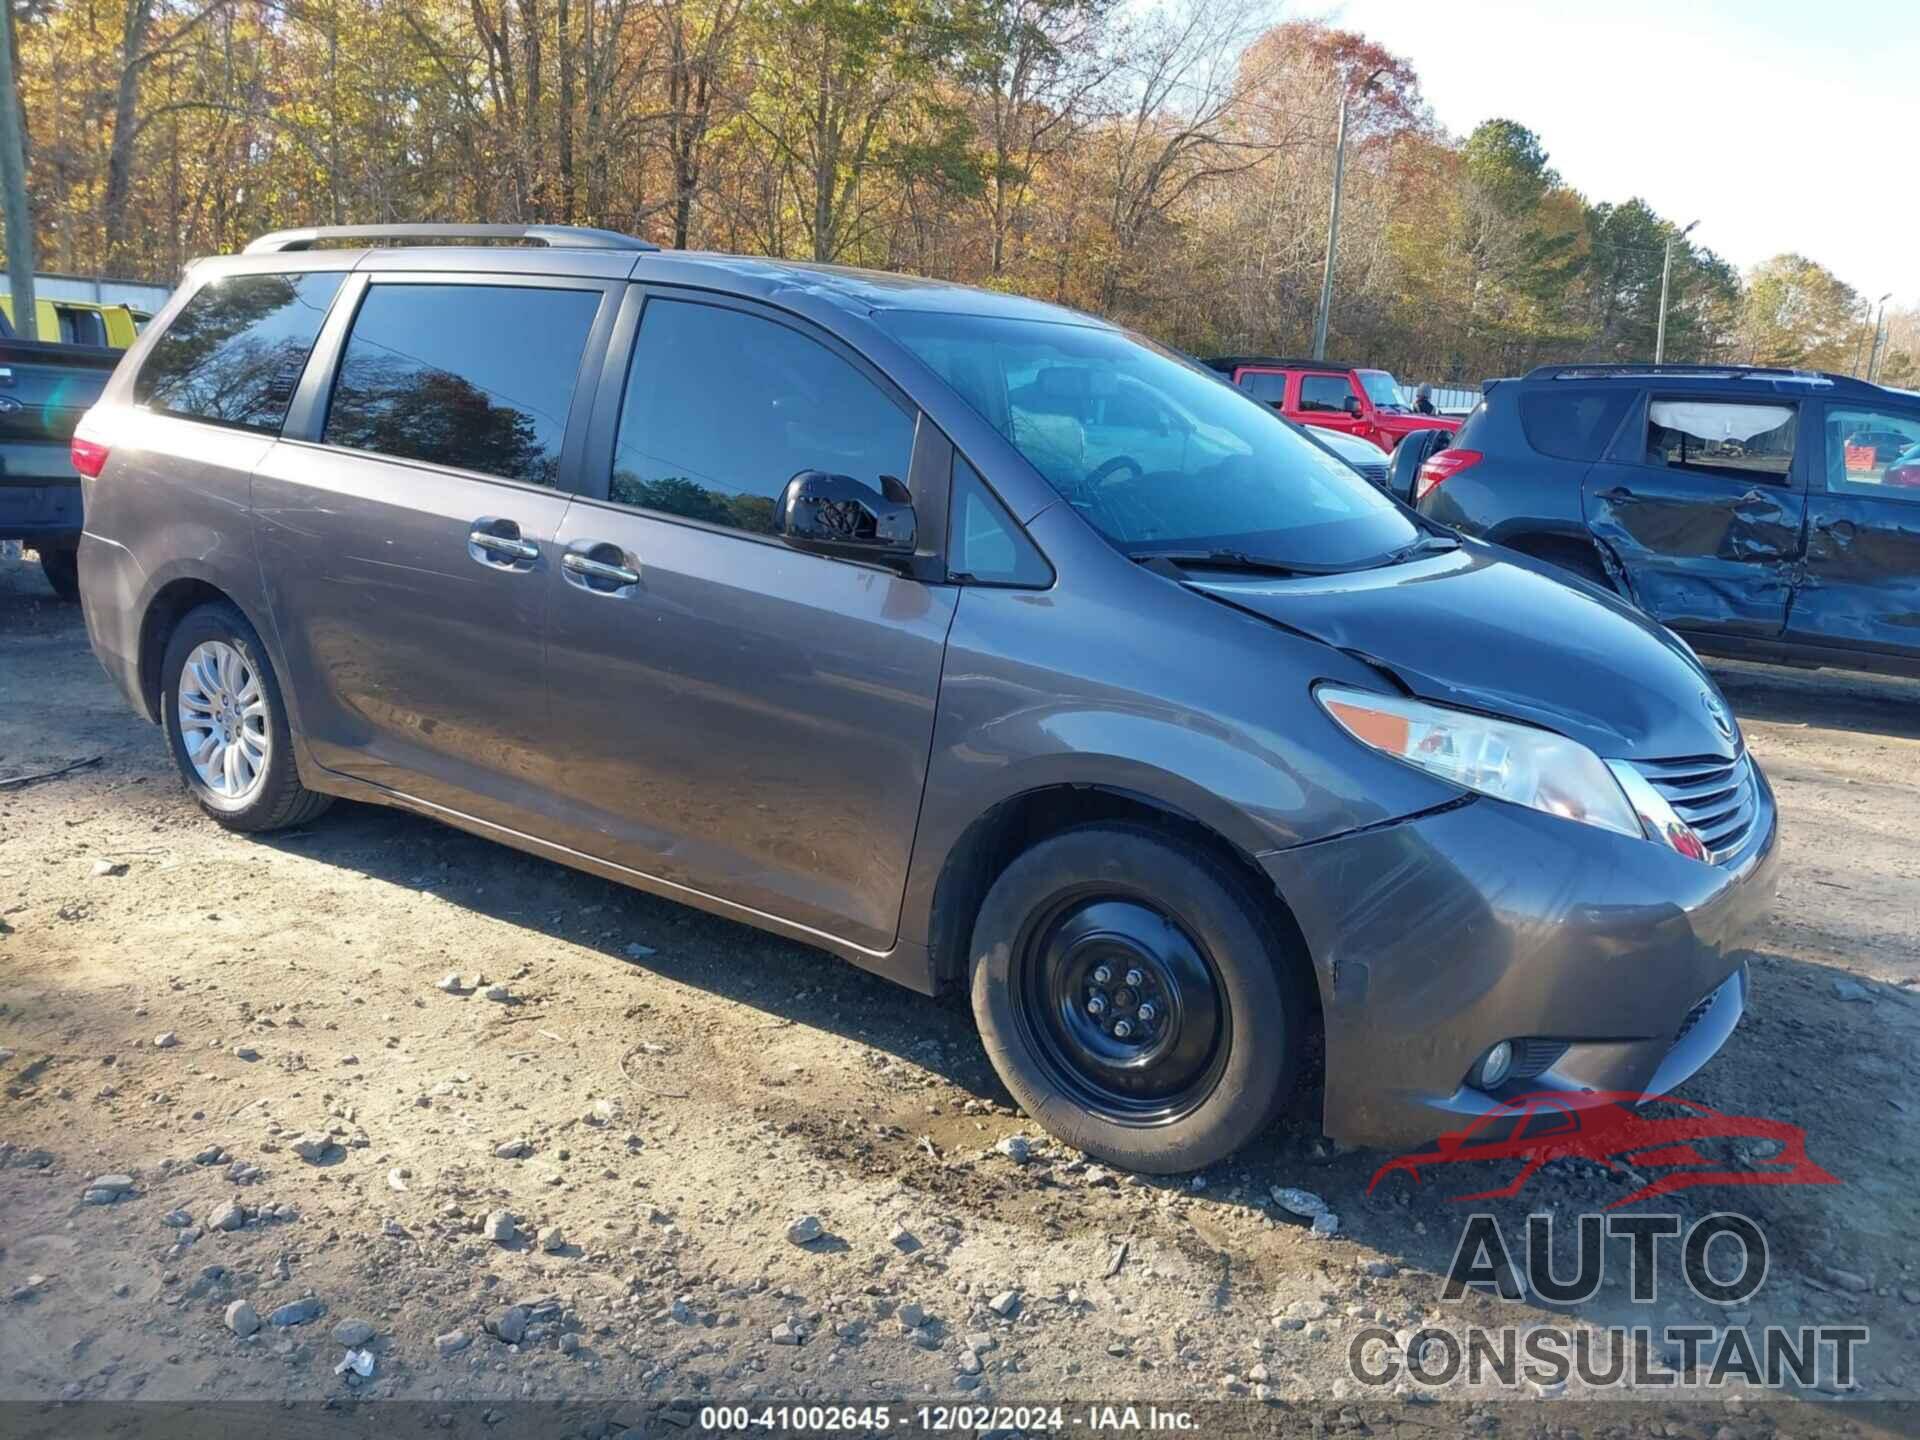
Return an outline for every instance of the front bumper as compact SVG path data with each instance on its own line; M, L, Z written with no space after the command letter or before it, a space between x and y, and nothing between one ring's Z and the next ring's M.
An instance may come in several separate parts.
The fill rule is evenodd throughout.
M1748 986L1743 949L1765 918L1777 884L1777 815L1771 789L1755 766L1758 813L1741 850L1718 865L1701 864L1657 845L1483 799L1388 826L1264 856L1263 863L1298 921L1316 966L1326 1032L1325 1131L1342 1141L1387 1146L1425 1141L1516 1094L1537 1090L1661 1093L1686 1080L1722 1046L1744 1011ZM1473 1061L1498 1040L1525 1037L1566 1046L1545 1072L1486 1093L1464 1083Z

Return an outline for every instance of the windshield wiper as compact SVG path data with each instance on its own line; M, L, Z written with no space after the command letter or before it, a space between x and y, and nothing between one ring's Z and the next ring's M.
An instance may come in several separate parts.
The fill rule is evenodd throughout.
M1394 565L1422 555L1444 553L1460 548L1459 540L1451 536L1436 534L1429 534L1390 553L1381 561L1380 565Z
M1144 552L1128 552L1129 558L1138 564L1151 565L1157 562L1177 567L1201 567L1283 575L1315 575L1331 573L1327 568L1256 557L1241 551L1229 549L1175 550Z

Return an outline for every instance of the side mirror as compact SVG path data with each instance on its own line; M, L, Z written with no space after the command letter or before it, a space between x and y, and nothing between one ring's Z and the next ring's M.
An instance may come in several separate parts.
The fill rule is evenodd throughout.
M776 504L773 532L797 548L842 558L897 564L910 560L915 551L916 519L909 492L898 478L881 475L882 491L849 476L808 469L791 477Z
M1349 416L1359 418L1363 413L1361 401L1358 397L1350 394L1346 398L1342 407Z

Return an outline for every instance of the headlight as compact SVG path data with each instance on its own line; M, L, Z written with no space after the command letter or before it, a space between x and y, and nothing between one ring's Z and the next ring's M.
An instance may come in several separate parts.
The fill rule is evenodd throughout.
M1325 711L1357 740L1450 783L1488 796L1639 839L1647 838L1641 822L1610 768L1589 749L1565 737L1534 727L1422 702L1324 685L1314 692Z

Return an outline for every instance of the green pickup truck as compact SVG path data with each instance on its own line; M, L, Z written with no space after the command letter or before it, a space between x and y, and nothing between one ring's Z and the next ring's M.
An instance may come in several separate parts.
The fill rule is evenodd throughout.
M124 351L112 348L0 339L0 542L17 541L37 551L47 579L61 599L78 599L76 556L82 524L81 482L70 461L70 441L77 422L101 393Z

